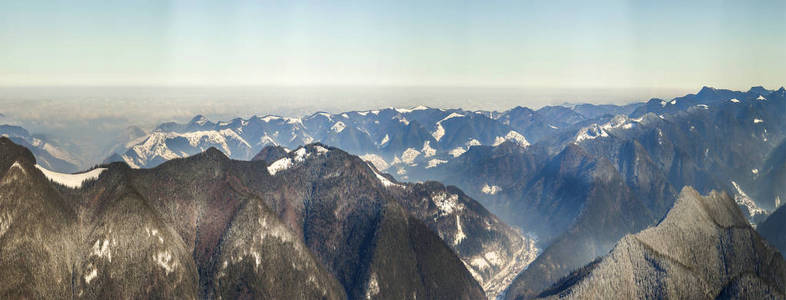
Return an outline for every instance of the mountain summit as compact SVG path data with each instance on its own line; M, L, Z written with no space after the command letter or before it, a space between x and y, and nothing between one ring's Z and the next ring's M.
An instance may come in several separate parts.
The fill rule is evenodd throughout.
M748 223L733 199L724 193L713 192L703 197L692 188L686 187L682 191L672 209L658 225L636 234L624 237L608 255L578 270L543 293L541 297L587 299L610 298L626 299L685 298L691 299L736 298L742 297L763 298L783 298L786 284L786 263L781 255L758 235Z

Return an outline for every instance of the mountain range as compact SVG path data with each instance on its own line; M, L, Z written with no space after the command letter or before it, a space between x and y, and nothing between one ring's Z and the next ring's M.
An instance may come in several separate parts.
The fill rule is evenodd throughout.
M149 133L134 131L99 168L81 174L101 174L85 184L59 172L62 168L47 162L47 152L22 138L12 140L30 149L35 157L17 158L22 170L61 180L60 184L37 186L35 190L53 190L40 197L69 207L75 217L66 216L66 247L105 248L94 231L107 235L109 222L135 222L168 234L162 240L182 240L181 244L166 244L169 255L182 267L182 284L197 286L194 297L261 295L268 297L411 298L403 290L422 298L492 298L523 299L537 297L676 297L689 294L700 298L784 295L778 250L786 249L783 179L786 173L786 89L770 90L759 87L736 91L705 87L695 94L626 105L580 105L548 106L534 110L522 106L501 112L421 107L330 113L320 112L300 118L269 116L213 122L199 115L187 123L163 123ZM295 252L298 265L308 266L283 282L313 274L314 288L299 295L274 294L284 286L261 284L272 277L253 275L245 260L277 268L289 261L258 259L263 248ZM700 244L716 248L733 247L741 251L701 252L709 267L726 267L724 273L700 272L681 256L657 247L669 245L679 249L694 249ZM69 273L78 278L109 266L78 251L68 253L82 264ZM738 266L754 259L767 259L771 273L751 273ZM140 220L155 219L156 224L128 220L112 211L148 211ZM632 276L649 282L623 292L614 287ZM278 232L281 227L288 238L271 247L263 232ZM619 257L627 258L648 267L640 270L619 262ZM684 288L675 282L686 278L702 283ZM117 272L139 274L140 270L120 266ZM615 270L636 270L626 277L614 275ZM137 259L140 253L125 253L129 260ZM671 233L691 235L672 240ZM722 207L721 213L705 206ZM709 237L722 239L717 246ZM267 290L248 290L261 285Z
M11 125L0 125L0 136L6 137L18 144L22 145L31 150L41 165L54 170L58 170L62 172L74 172L78 171L79 158L73 154L52 142L40 136L31 135L27 130L19 126Z
M153 169L133 169L122 163L111 163L81 174L56 173L39 166L30 151L3 138L0 142L4 156L3 197L15 202L3 206L3 249L42 252L39 266L8 252L0 258L0 262L46 287L31 286L10 276L0 283L4 295L78 296L92 298L114 296L165 297L182 296L203 298L224 297L301 298L426 298L475 299L498 295L537 254L533 241L495 217L458 189L435 182L412 184L398 182L357 157L321 144L310 144L285 153L274 161L234 161L214 147L191 157L169 161ZM57 229L37 238L24 234L50 225L35 223L35 217L46 217ZM36 278L44 269L50 278Z

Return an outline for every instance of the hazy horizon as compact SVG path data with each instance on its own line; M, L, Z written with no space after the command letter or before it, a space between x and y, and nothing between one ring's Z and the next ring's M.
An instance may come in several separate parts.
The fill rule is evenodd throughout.
M273 115L299 117L321 111L332 113L359 110L368 110L392 107L412 107L420 105L444 109L457 108L472 110L502 111L518 106L523 106L535 109L549 105L592 103L597 104L626 104L646 101L652 98L662 98L667 99L698 91L701 87L695 89L633 88L566 88L560 89L503 87L381 86L276 86L254 87L144 86L29 86L23 87L0 87L0 100L5 104L2 112L8 120L18 120L34 128L38 125L28 123L33 120L45 120L50 123L80 121L101 118L114 118L120 121L130 121L141 127L151 127L167 121L185 122L199 113L213 119Z
M733 1L607 1L585 2L561 1L394 1L315 1L281 2L234 0L219 2L169 0L159 1L29 1L0 1L0 103L1 123L19 124L31 132L76 145L85 156L101 154L107 141L132 125L148 130L165 121L185 122L200 113L215 121L269 114L298 117L318 111L334 112L423 105L434 107L501 111L520 105L532 108L565 103L598 103L621 104L695 93L703 86L740 90L759 85L776 90L786 76L786 40L777 38L786 30L786 2L776 1L743 2Z
M691 89L583 89L579 88L551 89L440 87L227 87L60 87L0 87L0 101L3 105L0 124L20 125L31 132L68 147L86 157L103 157L115 138L131 126L136 126L148 132L163 122L186 122L200 114L214 121L225 121L238 117L247 118L252 116L277 115L289 117L301 117L320 111L333 112L370 110L390 107L407 108L422 105L438 108L457 108L469 110L503 111L520 105L534 109L549 105L589 103L596 104L624 104L647 101L652 98L670 98L698 92L701 86Z

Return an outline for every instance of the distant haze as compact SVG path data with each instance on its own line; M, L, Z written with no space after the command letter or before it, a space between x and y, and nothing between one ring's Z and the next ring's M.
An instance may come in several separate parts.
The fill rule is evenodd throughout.
M534 109L547 105L570 103L608 103L621 104L647 100L654 97L669 98L696 91L673 89L568 89L482 88L448 87L224 87L218 88L196 87L0 87L1 124L9 123L22 126L34 133L65 144L69 144L84 157L101 157L106 148L112 146L113 139L129 126L137 126L148 131L161 123L171 121L186 122L199 113L215 121L269 114L299 117L319 111L335 112L424 105L439 108L459 108L471 110L505 110L517 106L526 106Z
M186 121L198 113L214 120L270 114L300 116L321 110L332 112L421 105L445 108L503 110L519 105L533 107L570 102L625 103L657 97L668 98L700 90L703 85L744 91L755 84L778 89L786 73L786 2L782 1L426 1L235 1L100 1L30 0L26 1L0 1L0 109L0 123L16 123L34 132L75 144L83 156L100 155L108 142L130 124L149 130L163 121Z

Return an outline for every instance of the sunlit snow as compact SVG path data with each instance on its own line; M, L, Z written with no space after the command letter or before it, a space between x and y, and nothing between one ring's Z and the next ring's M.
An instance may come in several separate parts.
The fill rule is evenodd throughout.
M74 174L61 173L48 170L37 164L34 166L39 169L47 178L57 183L67 187L76 189L81 188L84 181L93 180L97 179L102 172L106 170L106 168L96 168L87 172L82 173Z

